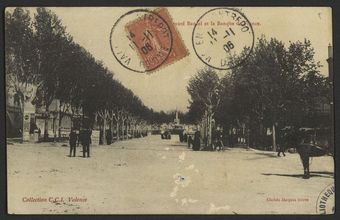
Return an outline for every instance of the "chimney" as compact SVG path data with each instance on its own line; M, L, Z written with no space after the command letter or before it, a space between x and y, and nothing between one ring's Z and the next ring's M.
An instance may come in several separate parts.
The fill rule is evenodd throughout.
M329 44L328 49L328 56L329 58L333 58L333 46L332 48L331 44Z

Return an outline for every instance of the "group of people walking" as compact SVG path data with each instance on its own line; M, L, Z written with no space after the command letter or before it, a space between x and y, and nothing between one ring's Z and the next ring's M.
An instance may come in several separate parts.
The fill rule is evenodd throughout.
M186 132L186 130L183 130L183 132L180 132L179 135L180 142L187 142L188 144L188 148L191 148L191 146L194 151L199 151L201 147L201 138L200 131L197 131L193 134L195 135L191 135Z
M90 157L90 149L92 130L90 129L80 129L82 130L71 129L69 136L70 153L69 156L72 157L72 156L75 157L76 155L76 149L79 144L81 144L83 149L83 157Z
M183 130L183 132L180 132L179 135L180 142L187 142L188 144L188 148L192 148L194 151L198 151L201 150L201 134L199 130L196 131L192 134L188 134L186 130ZM216 150L221 151L219 150L224 150L223 137L223 133L222 131L219 127L213 131L212 136L212 143L210 147L210 150ZM207 141L203 139L203 144L204 142L206 146L207 145ZM203 150L205 149L206 150L209 148L205 147Z

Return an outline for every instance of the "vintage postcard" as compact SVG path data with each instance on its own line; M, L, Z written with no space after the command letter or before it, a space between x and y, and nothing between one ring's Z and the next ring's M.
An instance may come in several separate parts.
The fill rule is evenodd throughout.
M9 214L271 214L305 214L316 215L335 213L333 68L332 9L328 7L221 7L6 7L4 20L5 34L5 59L8 210Z

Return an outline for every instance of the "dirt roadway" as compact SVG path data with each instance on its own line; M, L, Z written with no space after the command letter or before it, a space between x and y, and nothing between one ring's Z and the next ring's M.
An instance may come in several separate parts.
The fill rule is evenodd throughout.
M80 156L79 147L77 157L73 158L68 157L68 147L61 147L61 144L20 144L7 146L8 168L8 213L23 214L181 214L291 214L295 213L316 214L316 199L324 188L333 182L333 158L328 156L313 158L310 171L315 171L308 180L302 179L302 168L300 160L297 154L289 154L285 157L277 158L274 153L236 148L227 150L223 152L196 152L187 149L185 145L178 142L178 137L174 136L172 140L162 140L158 135L139 139L118 142L110 146L95 146L91 148L91 158L85 159Z

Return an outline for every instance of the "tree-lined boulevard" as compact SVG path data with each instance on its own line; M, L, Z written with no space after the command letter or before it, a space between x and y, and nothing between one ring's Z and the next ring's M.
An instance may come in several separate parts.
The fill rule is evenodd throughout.
M189 95L188 110L184 112L177 111L177 107L170 111L156 111L145 105L135 93L120 82L116 75L82 46L75 42L53 10L43 7L27 9L18 7L6 10L5 22L6 114L7 138L8 198L9 213L22 214L244 214L314 214L317 198L322 189L334 182L334 143L332 77L333 56L329 45L329 73L320 72L320 63L314 58L315 50L310 40L306 39L300 41L285 43L279 39L263 36L257 38L251 53L244 62L239 62L242 56L232 58L231 63L242 63L229 70L221 71L206 66L191 74L186 89ZM75 156L71 157L70 145L76 148ZM27 105L33 105L33 110L26 114ZM248 54L250 48L244 48L243 54ZM91 151L85 159L85 148ZM31 136L25 140L25 132Z
M156 112L144 105L141 101L133 92L122 85L118 80L114 79L114 73L107 69L102 62L97 60L85 49L77 44L67 32L57 15L45 8L37 8L32 20L32 15L27 9L15 8L12 12L6 11L6 85L6 96L12 95L21 108L21 112L24 112L26 102L31 101L28 97L35 97L32 101L35 106L44 110L45 123L44 140L56 136L48 128L49 119L53 118L53 124L56 117L48 110L54 99L60 100L59 113L59 123L66 112L71 112L72 121L79 114L88 119L80 124L85 127L92 126L95 122L103 129L102 142L106 144L106 128L110 126L110 133L114 132L113 125L118 140L127 135L126 130L131 128L131 132L145 130L146 124L159 123L170 118L163 112Z
M219 75L215 70L207 67L198 71L188 82L187 90L190 96L188 112L181 114L181 120L187 124L198 125L202 136L203 147L213 148L213 132L220 127L226 145L234 146L233 135L238 136L247 147L277 149L278 142L283 145L282 137L287 133L284 129L297 133L302 128L314 129L314 135L300 138L326 147L328 152L333 152L332 78L320 72L320 63L314 59L315 52L310 40L291 42L287 45L278 39L261 36L257 41L248 58L243 62L238 61L245 56L234 57L229 63L243 63ZM45 120L44 131L44 141L61 136L61 121L69 113L74 128L84 127L101 130L100 144L110 144L112 139L118 140L130 137L138 137L153 125L172 122L174 113L157 112L143 104L140 98L114 78L115 74L106 68L102 62L96 59L88 52L74 41L55 13L45 8L37 8L32 17L30 10L16 8L11 11L6 11L6 96L14 96L14 102L20 106L22 117L25 111L25 103L30 102L38 109L43 109L42 116ZM59 101L58 112L50 112L50 106L55 99ZM273 138L269 144L266 135L268 128ZM53 134L49 134L49 125L52 121ZM332 72L332 56L328 61ZM80 114L82 118L77 124L75 121ZM247 55L250 48L245 48L243 53ZM55 126L57 119L60 126ZM58 133L54 127L59 127Z

